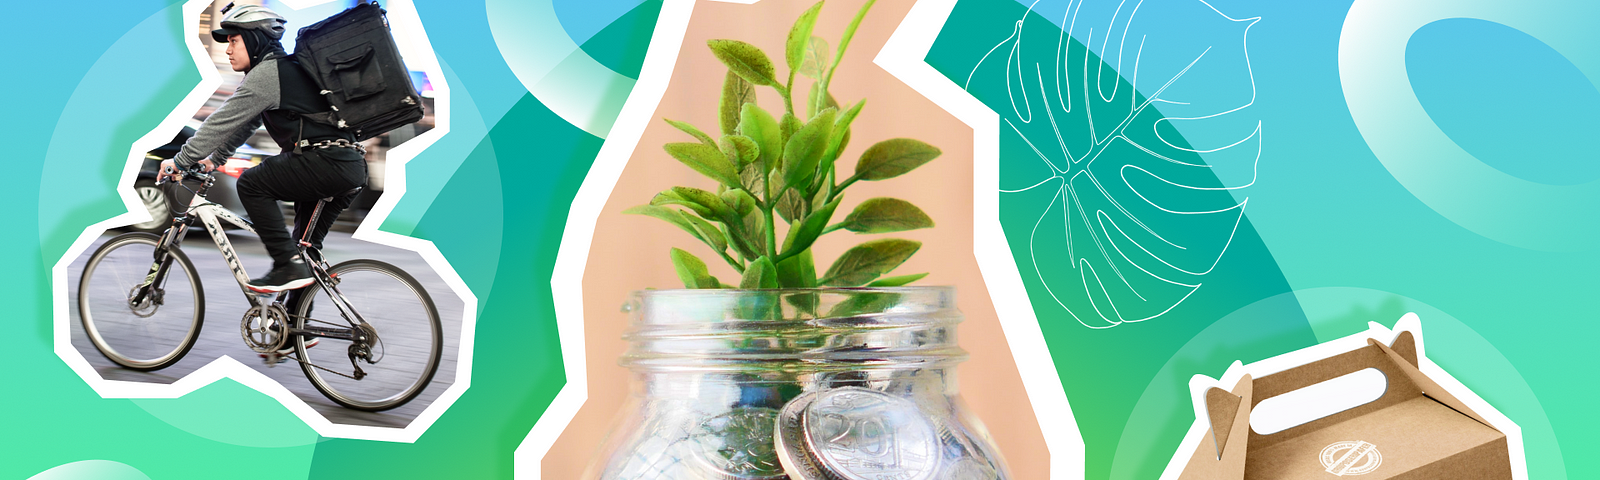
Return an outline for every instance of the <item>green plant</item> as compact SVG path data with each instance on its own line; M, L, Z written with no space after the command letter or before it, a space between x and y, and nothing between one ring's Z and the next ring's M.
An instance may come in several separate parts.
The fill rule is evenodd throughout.
M851 176L838 181L836 161L851 139L851 125L864 107L864 98L843 110L827 88L856 30L875 0L867 1L846 28L830 61L828 42L811 34L823 2L818 2L801 15L788 34L784 57L789 74L781 83L771 59L758 47L736 40L709 40L710 51L728 68L719 105L720 137L715 139L689 123L663 119L698 141L664 145L667 154L718 183L715 192L692 187L676 186L656 195L648 204L630 208L623 213L647 215L672 223L709 247L742 276L737 285L725 283L710 274L705 262L685 250L673 248L669 255L686 288L802 288L822 286L900 286L922 278L927 273L883 277L918 251L922 243L898 238L871 239L844 252L819 278L810 248L821 235L843 229L860 234L889 233L935 226L931 218L908 201L885 197L864 200L838 223L831 223L845 190L858 181L879 181L902 175L938 157L940 149L915 139L897 138L875 143L861 155ZM756 104L756 87L771 87L784 99L784 113L778 119ZM794 108L793 88L797 73L813 79L802 117ZM787 224L780 244L777 219Z

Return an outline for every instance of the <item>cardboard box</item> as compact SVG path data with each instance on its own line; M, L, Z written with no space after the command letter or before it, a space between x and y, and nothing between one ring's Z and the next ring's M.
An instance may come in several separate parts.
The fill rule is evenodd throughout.
M1173 478L1174 468L1181 466L1180 480L1291 480L1354 477L1365 479L1526 479L1519 428L1420 355L1420 325L1415 315L1410 313L1391 331L1375 324L1369 332L1244 366L1236 361L1220 381L1197 375L1190 385L1196 401L1197 420L1163 478ZM1424 364L1434 371L1432 376L1424 373ZM1380 341L1386 332L1393 340Z

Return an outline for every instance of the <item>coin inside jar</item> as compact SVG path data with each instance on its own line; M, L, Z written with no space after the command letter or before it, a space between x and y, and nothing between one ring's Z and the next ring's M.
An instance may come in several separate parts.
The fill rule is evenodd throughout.
M932 478L939 466L939 442L933 424L913 402L872 390L856 387L843 387L818 393L808 404L799 419L803 424L805 445L826 472L844 480L874 480L888 478L911 480L926 480Z
M784 470L791 480L835 480L834 476L827 475L819 465L814 453L809 451L805 437L804 418L805 412L817 395L813 392L801 394L787 403L778 416L774 441L780 462Z
M787 478L774 451L773 436L778 414L776 409L757 407L738 407L720 415L716 415L703 420L690 440L699 448L699 458L714 478L725 480L782 480Z

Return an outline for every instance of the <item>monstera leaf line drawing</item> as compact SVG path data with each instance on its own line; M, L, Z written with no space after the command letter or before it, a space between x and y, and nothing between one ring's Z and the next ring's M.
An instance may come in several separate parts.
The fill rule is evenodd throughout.
M964 88L989 104L1002 117L1002 215L1020 203L1038 214L1028 239L1028 261L1055 302L1086 327L1099 329L1161 317L1192 296L1220 261L1238 230L1248 198L1236 199L1232 192L1254 185L1262 138L1260 121L1247 116L1256 94L1246 46L1247 31L1260 17L1236 19L1200 0L1083 1L1065 3L1059 26L1041 19L1034 3L1005 39L996 43L972 69ZM1005 154L1007 140L1022 143L1021 156Z

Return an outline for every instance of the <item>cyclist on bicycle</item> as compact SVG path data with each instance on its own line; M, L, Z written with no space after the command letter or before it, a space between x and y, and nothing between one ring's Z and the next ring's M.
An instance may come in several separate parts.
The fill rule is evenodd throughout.
M286 19L269 9L257 5L229 6L212 35L215 41L228 43L227 54L232 68L246 75L232 97L207 118L174 158L161 163L162 176L179 179L172 167L188 169L198 164L201 172L209 172L224 161L262 125L283 151L242 173L236 186L242 204L274 263L268 274L250 281L248 287L255 292L270 293L300 288L314 282L309 268L296 252L295 240L304 237L307 222L319 199L331 197L307 240L318 249L339 213L354 201L354 188L365 185L368 175L364 152L351 133L303 118L301 112L325 112L331 109L310 77L280 43ZM296 220L293 236L287 231L278 201L295 201Z

